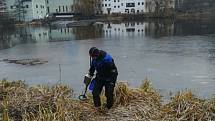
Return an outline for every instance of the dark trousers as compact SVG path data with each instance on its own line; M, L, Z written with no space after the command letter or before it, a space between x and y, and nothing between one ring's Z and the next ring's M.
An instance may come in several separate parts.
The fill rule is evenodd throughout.
M95 86L94 84L93 93L92 91L94 104L95 107L99 107L101 106L100 95L102 91L103 87L105 87L105 95L107 99L106 103L107 102L106 108L107 107L109 110L113 105L114 100L113 97L114 89L116 80L107 81L107 79L96 79Z

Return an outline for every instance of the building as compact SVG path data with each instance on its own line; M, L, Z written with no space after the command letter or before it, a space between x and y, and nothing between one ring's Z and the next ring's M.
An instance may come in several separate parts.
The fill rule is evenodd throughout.
M6 0L6 11L12 16L16 18L17 20L22 21L30 21L34 20L43 19L49 14L56 13L68 13L72 12L72 10L73 0Z
M96 11L95 9L96 14L116 14L114 13L123 14L133 14L144 13L145 11L145 0L97 0L95 7L96 5Z
M31 7L33 14L32 20L38 19L42 19L45 18L46 14L47 16L47 11L46 7L47 5L45 0L33 0L31 1L32 5Z
M73 11L72 7L74 2L72 1L74 0L46 0L47 7L46 10L47 8L47 13L50 13L48 14L53 13L71 13Z
M41 19L45 17L47 13L46 11L46 7L45 7L46 5L44 0L7 0L6 3L6 10L9 14L11 16L15 18L16 20L21 21L31 21L37 19Z

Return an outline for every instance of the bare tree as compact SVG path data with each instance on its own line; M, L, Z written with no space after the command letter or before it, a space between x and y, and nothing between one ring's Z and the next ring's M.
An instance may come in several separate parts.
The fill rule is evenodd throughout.
M5 0L0 0L0 16L3 16L5 12Z
M150 13L153 12L155 16L160 17L165 16L169 16L171 12L170 11L172 8L173 10L173 0L147 0L146 7L146 8Z
M80 13L84 16L90 16L94 15L95 11L95 0L75 0L74 5L74 12L76 13Z
M150 12L154 11L153 6L154 2L151 0L146 0L145 4L146 2L146 8L147 12L152 13Z
M6 2L5 4L6 0L0 0L0 27L5 26L9 26L13 24L14 22L14 20L9 17L7 12L6 11Z
M164 0L162 1L163 3L162 2L163 7L163 11L162 9L163 15L164 16L171 16L174 10L173 11L174 4L173 0Z
M25 18L25 13L27 12L25 8L24 3L26 1L22 0L16 0L13 6L15 7L15 10L13 11L14 17L18 18L19 23L20 22L24 20Z

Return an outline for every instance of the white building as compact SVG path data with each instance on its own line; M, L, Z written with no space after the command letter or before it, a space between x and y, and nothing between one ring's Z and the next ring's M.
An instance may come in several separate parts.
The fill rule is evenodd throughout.
M72 0L45 0L47 5L46 8L47 6L47 13L70 13L72 12L72 8L74 1Z
M95 7L96 5L96 14L108 14L119 13L126 14L124 13L129 14L140 13L144 13L145 11L145 0L97 0Z
M6 0L6 11L10 13L10 15L15 17L17 20L26 21L31 21L37 19L41 19L45 18L47 14L56 13L68 13L72 11L73 0ZM21 2L18 2L19 1Z
M33 19L32 17L33 21L35 19L42 19L46 16L47 12L46 5L46 1L44 0L32 0L31 4L32 2L32 8L31 8L33 12Z

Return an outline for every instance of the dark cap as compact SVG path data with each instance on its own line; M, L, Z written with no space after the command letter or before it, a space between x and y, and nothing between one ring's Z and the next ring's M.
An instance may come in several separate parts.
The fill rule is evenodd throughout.
M92 57L97 57L99 54L99 49L95 47L91 47L89 51L89 55Z

